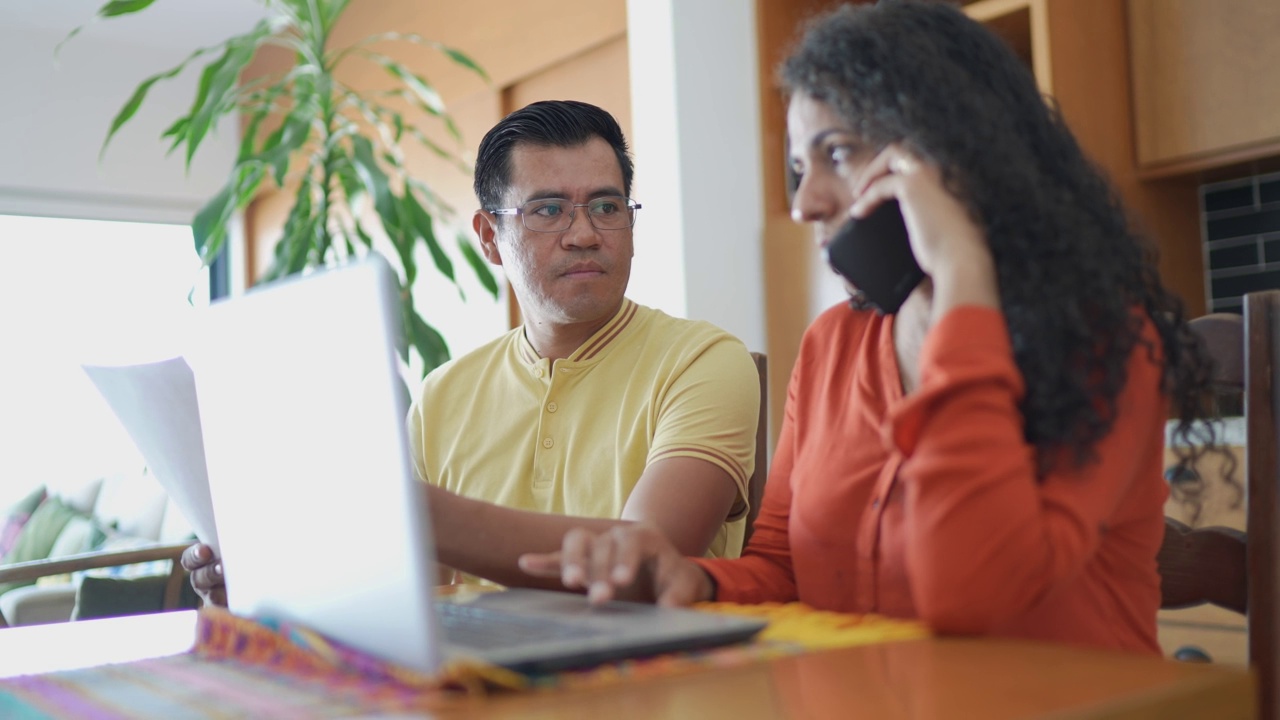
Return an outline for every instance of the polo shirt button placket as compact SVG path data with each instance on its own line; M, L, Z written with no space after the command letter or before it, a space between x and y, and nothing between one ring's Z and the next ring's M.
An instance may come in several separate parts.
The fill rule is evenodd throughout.
M551 413L555 413L558 409L558 404L554 401L548 403L546 407L547 412Z
M554 443L552 438L548 437L543 439L542 444L544 448L549 449L553 447Z

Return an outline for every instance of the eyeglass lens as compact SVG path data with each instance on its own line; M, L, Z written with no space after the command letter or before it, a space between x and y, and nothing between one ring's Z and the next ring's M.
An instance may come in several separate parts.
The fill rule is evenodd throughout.
M565 230L570 226L577 207L585 207L591 224L598 229L607 230L624 229L633 226L635 207L627 198L617 196L609 196L594 199L583 205L576 205L565 199L543 199L530 202L522 206L521 215L526 226L531 230L545 232Z

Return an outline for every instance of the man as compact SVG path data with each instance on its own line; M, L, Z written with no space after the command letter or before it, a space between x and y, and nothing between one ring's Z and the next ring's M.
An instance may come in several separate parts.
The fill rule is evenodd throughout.
M516 564L521 553L557 550L566 532L574 526L603 529L634 520L655 524L678 547L690 555L736 556L741 549L759 403L757 373L742 342L707 323L675 319L624 298L633 253L632 230L638 205L629 199L633 169L620 127L608 112L584 102L537 102L507 116L485 136L479 148L474 183L479 206L472 221L487 261L503 267L524 315L523 326L433 371L425 380L408 416L409 433L417 472L427 483L440 563L501 584L561 587L558 580L530 578ZM183 556L194 586L212 602L226 602L220 567L207 547L196 545Z

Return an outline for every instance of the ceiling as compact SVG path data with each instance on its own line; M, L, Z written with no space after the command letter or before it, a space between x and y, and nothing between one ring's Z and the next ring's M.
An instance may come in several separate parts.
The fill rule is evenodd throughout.
M95 22L82 30L82 36L142 45L190 48L212 44L249 30L265 13L263 0L157 0L153 5L135 14ZM92 20L106 0L0 0L0 28L10 31L22 27L65 33Z

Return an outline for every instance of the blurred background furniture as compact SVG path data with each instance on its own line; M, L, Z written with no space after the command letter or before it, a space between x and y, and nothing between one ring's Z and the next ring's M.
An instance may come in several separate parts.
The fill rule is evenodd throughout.
M1227 462L1224 470L1244 479L1239 505L1244 506L1245 528L1206 526L1200 520L1209 500L1202 497L1193 514L1193 525L1167 518L1165 540L1158 559L1162 580L1162 607L1181 608L1207 604L1245 615L1249 663L1258 677L1259 717L1265 720L1280 717L1277 707L1280 673L1276 639L1280 577L1280 530L1277 507L1280 472L1276 451L1280 440L1280 366L1280 290L1246 294L1243 315L1213 314L1192 320L1192 327L1215 359L1214 383L1227 392L1234 388L1243 393L1245 435L1242 466ZM1196 647L1178 647L1173 656L1191 660L1212 660L1212 654ZM1171 477L1175 487L1181 482L1198 482L1201 489L1208 487L1194 471L1190 477Z
M177 559L194 538L190 527L155 479L143 473L100 478L79 486L53 489L35 488L24 501L28 506L37 501L24 521L10 524L12 547L0 547L0 627L65 621L79 617L96 617L194 606L194 600Z
M754 522L759 512L770 464L768 453L769 438L768 387L768 364L766 354L752 351L751 355L759 375L760 405L755 444L755 457L753 475L749 478L748 489L749 507L744 534L744 549L753 531Z

